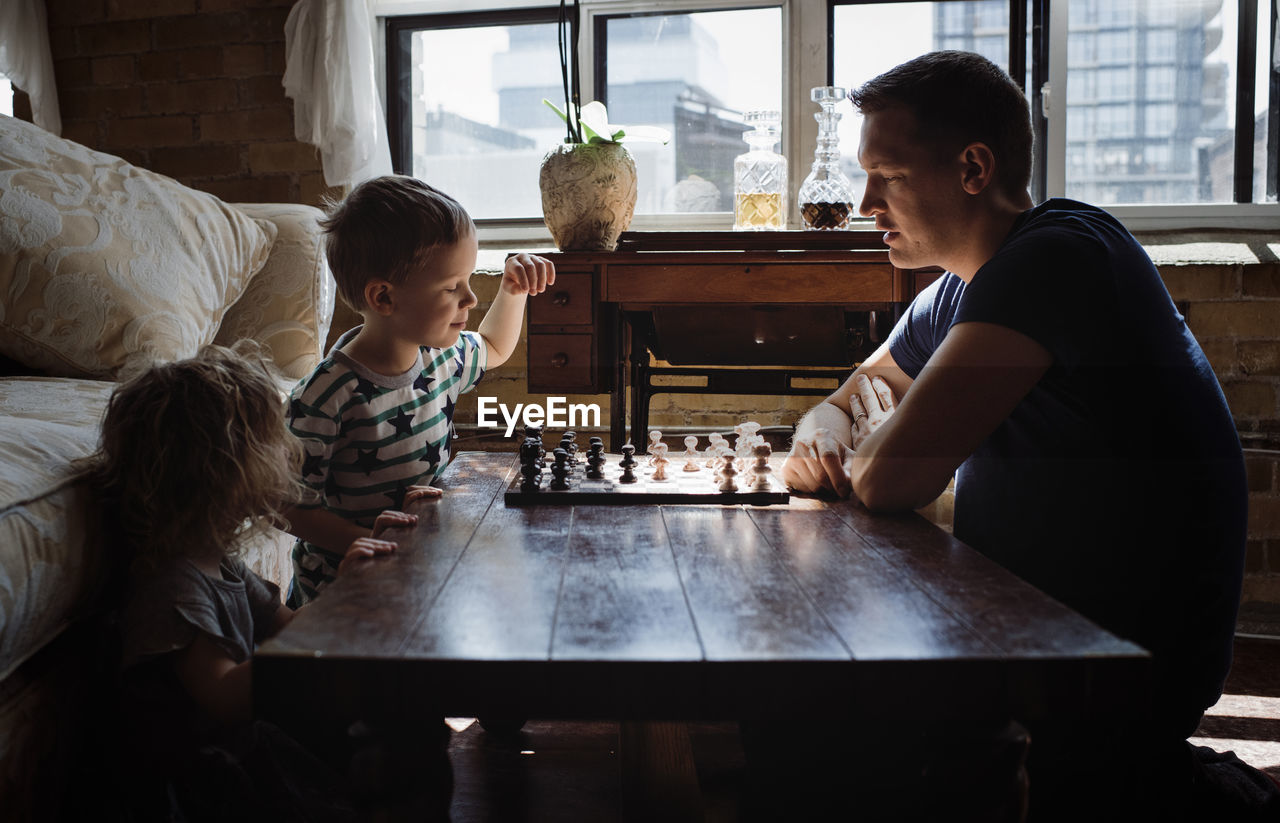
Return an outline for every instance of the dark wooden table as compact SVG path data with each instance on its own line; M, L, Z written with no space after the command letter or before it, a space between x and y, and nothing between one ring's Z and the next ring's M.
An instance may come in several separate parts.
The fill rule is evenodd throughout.
M256 654L254 674L255 712L288 728L312 727L321 719L340 728L372 711L419 718L493 715L645 721L714 720L799 712L852 716L864 709L948 715L995 709L1017 719L1120 705L1146 677L1147 656L1012 575L917 515L873 517L856 503L794 496L786 506L505 506L501 496L518 463L512 454L462 453L442 476L443 499L410 507L420 518L415 530L400 535L401 551L345 575ZM642 731L663 727L624 724L623 730Z

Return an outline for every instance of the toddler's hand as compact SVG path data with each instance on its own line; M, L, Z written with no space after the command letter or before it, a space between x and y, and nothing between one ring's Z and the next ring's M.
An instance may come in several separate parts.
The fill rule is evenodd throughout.
M378 555L389 554L397 548L397 544L391 541L361 537L351 543L339 565L338 570L339 574L345 573L352 562L362 562Z
M555 282L555 268L552 262L542 257L526 253L520 253L506 258L502 283L502 288L511 295L527 294L532 296L539 294Z
M419 499L435 499L440 498L443 494L443 490L429 485L412 485L407 488L404 500L404 505Z
M371 538L378 538L380 534L389 528L398 527L411 527L415 525L418 519L416 515L394 510L384 510L375 520L372 529ZM422 487L409 487L413 489Z

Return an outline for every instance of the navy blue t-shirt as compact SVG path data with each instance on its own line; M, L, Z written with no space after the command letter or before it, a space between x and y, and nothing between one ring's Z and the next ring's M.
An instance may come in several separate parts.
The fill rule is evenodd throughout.
M1021 214L997 253L977 271L969 284L949 272L920 294L888 340L894 361L914 380L955 323L975 321L1002 325L1030 337L1050 351L1053 363L1043 378L956 472L955 536L1117 634L1153 652L1157 710L1165 726L1189 735L1200 712L1217 700L1228 669L1242 574L1248 493L1239 439L1219 383L1143 248L1114 218L1096 207L1056 198Z

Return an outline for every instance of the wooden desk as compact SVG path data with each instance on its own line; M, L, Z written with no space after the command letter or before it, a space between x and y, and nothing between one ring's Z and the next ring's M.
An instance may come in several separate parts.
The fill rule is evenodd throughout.
M548 254L557 267L557 282L548 296L529 303L528 390L550 394L611 393L611 451L617 452L624 441L628 375L630 371L632 440L643 443L648 408L643 369L648 366L648 353L625 319L661 307L732 307L756 310L804 306L882 312L890 322L938 272L897 269L890 263L879 232L714 232L624 233L617 251ZM792 390L790 373L741 371L738 375L714 372L707 392L754 394L815 393ZM701 365L762 365L745 349L730 363L705 362ZM782 362L799 368L816 364ZM852 361L843 364L846 375Z
M1142 693L1148 657L1017 578L916 515L873 518L855 503L794 497L787 506L575 506L505 507L501 496L518 463L514 454L460 453L442 478L443 499L410 507L421 517L415 530L401 536L401 550L341 578L257 653L254 665L255 711L289 729L308 729L323 721L340 730L371 711L414 717L478 716L639 720L727 719L802 711L819 716L856 718L858 711L956 714L995 709L1031 725L1039 715L1111 707Z

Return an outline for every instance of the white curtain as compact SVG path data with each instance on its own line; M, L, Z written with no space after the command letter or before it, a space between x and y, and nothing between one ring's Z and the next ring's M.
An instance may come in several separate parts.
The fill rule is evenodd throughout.
M34 123L49 132L60 135L62 126L54 77L54 71L49 42L44 0L0 0L0 73L8 77L12 84L29 95Z
M283 80L286 94L294 100L295 135L297 139L320 148L325 182L331 186L353 186L361 181L392 172L386 128L375 79L371 13L365 0L299 0L290 12L285 25L286 69Z

